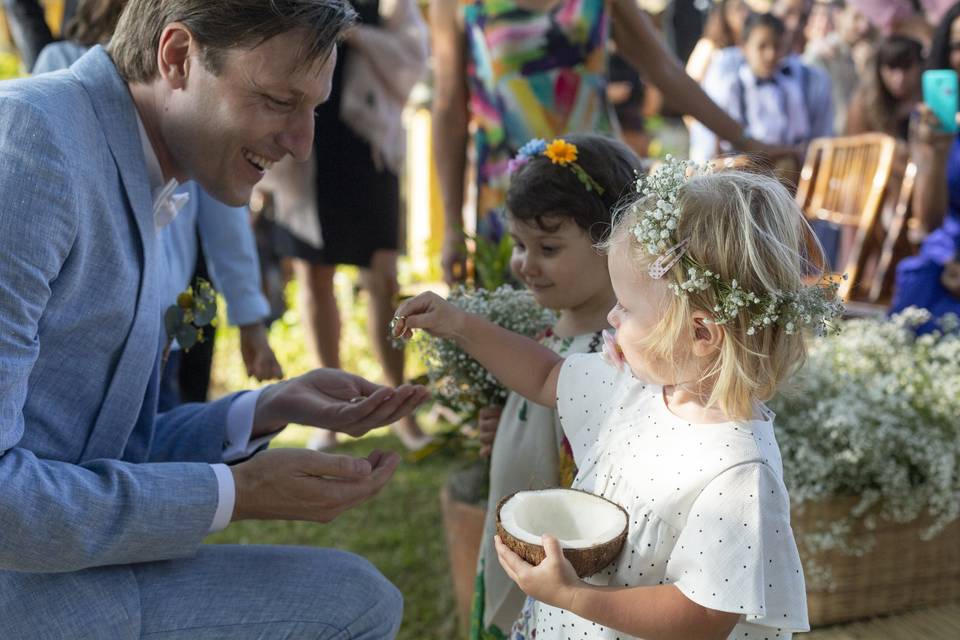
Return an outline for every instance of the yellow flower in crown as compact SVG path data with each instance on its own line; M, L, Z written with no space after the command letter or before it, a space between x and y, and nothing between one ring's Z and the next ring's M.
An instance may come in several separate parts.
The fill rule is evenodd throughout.
M577 148L576 146L558 138L549 143L544 153L554 164L567 165L577 160Z

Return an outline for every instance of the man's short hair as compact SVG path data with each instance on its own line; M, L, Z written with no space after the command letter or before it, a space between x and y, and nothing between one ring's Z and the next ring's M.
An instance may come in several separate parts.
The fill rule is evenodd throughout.
M755 29L763 27L772 30L777 38L781 38L785 35L786 31L785 23L779 18L770 13L760 13L752 12L746 19L741 32L741 44L745 44L751 34Z
M233 48L252 49L272 37L294 30L304 30L308 35L298 68L326 58L343 35L356 22L356 13L347 0L129 0L122 14L108 49L122 77L128 82L149 82L158 76L157 52L163 28L173 22L180 22L189 29L202 47L202 63L213 74L221 72L224 53Z

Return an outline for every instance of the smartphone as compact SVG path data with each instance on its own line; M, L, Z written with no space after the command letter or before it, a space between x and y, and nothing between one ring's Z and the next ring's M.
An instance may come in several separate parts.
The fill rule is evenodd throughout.
M950 68L924 71L922 79L923 100L941 122L940 130L950 133L956 133L958 129L956 121L956 115L958 111L958 73Z

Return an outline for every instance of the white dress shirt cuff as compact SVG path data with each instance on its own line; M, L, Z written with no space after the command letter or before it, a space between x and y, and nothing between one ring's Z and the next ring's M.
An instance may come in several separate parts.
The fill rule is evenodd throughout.
M241 393L232 402L227 412L225 438L223 448L223 461L227 463L238 461L248 458L272 439L277 433L270 434L251 440L253 421L257 402L262 389Z
M214 518L210 528L209 533L215 533L226 528L231 521L235 504L235 485L231 470L227 465L222 464L212 464L211 467L216 476L218 484L218 503Z
M249 457L271 440L277 433L270 434L251 440L254 412L262 389L241 393L232 401L227 413L223 457L224 462L238 461ZM210 533L221 531L230 523L235 505L236 491L232 473L227 464L211 464L218 481L218 505L210 529Z

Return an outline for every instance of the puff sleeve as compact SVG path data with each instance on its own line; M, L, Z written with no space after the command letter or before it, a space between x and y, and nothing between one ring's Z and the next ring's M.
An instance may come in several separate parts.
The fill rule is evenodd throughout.
M789 501L784 483L769 465L751 461L726 470L711 480L696 499L668 562L666 577L690 599L707 608L742 614L747 623L791 631L805 631L809 629L804 579L800 560L789 519Z

